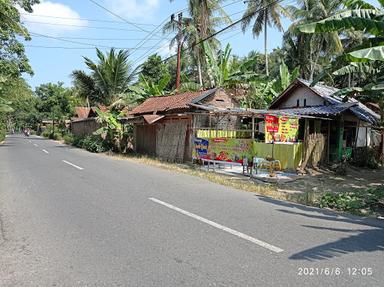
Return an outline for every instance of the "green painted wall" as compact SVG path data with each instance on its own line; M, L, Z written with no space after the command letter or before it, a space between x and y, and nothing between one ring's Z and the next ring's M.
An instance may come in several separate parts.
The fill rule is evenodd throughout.
M302 160L303 150L303 143L291 144L270 144L258 142L253 142L253 152L256 157L264 158L268 157L272 157L272 153L274 158L279 160L283 169L293 170L297 168L300 164Z

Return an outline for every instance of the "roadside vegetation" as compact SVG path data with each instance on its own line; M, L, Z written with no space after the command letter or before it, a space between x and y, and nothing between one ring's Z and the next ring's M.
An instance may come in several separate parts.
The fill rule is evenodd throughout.
M238 99L244 108L264 108L298 76L316 82L321 81L341 89L340 96L354 97L363 102L371 102L379 106L380 112L384 116L384 61L383 30L384 0L379 0L378 7L362 0L323 0L298 0L292 5L270 1L245 1L243 19L241 27L244 32L251 27L253 37L263 36L264 48L263 53L250 49L248 56L233 55L230 44L224 45L212 34L234 21L225 11L221 0L187 1L188 6L186 15L180 19L181 31L178 35L178 26L174 20L164 24L163 33L172 37L170 48L179 40L181 44L181 86L176 92L176 77L177 63L175 57L164 59L158 54L149 55L140 66L135 66L128 51L112 49L106 52L96 49L96 61L84 56L86 70L74 70L71 74L72 86L66 88L62 82L41 84L33 90L24 79L23 75L34 75L20 38L28 41L31 37L20 21L20 9L30 13L38 0L0 0L0 142L4 139L6 131L18 131L29 127L37 133L54 140L60 140L92 152L112 152L120 154L129 154L132 146L132 126L125 124L121 121L131 109L151 97L218 87L225 88ZM381 188L352 193L324 194L318 201L299 198L295 201L356 213L375 212L381 208L383 193ZM78 138L69 132L68 123L75 115L76 106L89 107L106 107L97 111L97 118L102 127L92 135ZM268 51L268 27L273 26L282 31L281 17L289 18L290 26L283 34L281 47ZM365 150L356 159L354 164L361 167L378 168L377 156L370 150ZM275 192L274 188L232 183L234 187L259 192ZM204 177L217 177L213 175L193 171ZM218 177L214 182L229 181Z
M384 187L380 187L372 188L368 188L363 190L349 191L350 192L345 191L340 193L325 193L320 199L318 203L321 208L329 208L334 210L347 212L358 215L384 215Z

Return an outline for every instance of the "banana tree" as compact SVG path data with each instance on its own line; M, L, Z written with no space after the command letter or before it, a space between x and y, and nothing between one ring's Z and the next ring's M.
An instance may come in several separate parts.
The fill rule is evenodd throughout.
M299 26L299 30L304 33L312 33L310 34L337 32L341 33L346 30L362 31L368 35L362 44L356 46L337 57L325 71L316 81L323 77L329 72L334 76L338 76L356 73L364 73L379 76L375 78L380 81L378 85L368 86L371 91L373 86L377 88L382 85L384 57L384 0L379 0L381 7L377 8L361 0L357 1L349 0L345 2L346 9L324 20Z

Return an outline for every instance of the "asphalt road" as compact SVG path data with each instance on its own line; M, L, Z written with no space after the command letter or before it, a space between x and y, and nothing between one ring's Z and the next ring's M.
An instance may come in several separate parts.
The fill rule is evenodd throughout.
M0 286L371 286L384 286L384 221L339 215L328 211L296 205L217 185L202 179L124 160L118 160L69 147L37 137L9 136L0 148Z

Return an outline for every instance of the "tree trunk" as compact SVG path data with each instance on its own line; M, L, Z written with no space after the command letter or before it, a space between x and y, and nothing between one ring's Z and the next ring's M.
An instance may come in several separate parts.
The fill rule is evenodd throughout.
M201 64L200 57L198 57L197 61L198 63L198 67L197 65L198 70L198 74L199 82L200 87L203 87L202 72L201 68Z
M269 76L269 72L268 55L267 43L268 39L267 26L268 26L267 19L267 11L265 8L264 13L264 43L265 61L266 75Z

